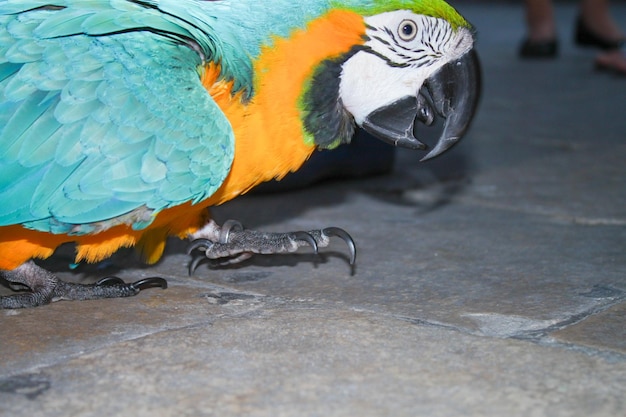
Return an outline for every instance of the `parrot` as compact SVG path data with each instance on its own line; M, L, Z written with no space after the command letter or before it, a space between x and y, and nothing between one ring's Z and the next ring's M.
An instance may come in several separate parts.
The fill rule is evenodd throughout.
M480 90L480 67L475 47L476 29L448 3L437 0L0 0L0 259L0 276L15 293L0 297L0 308L30 308L61 300L83 300L132 296L149 287L167 287L166 280L156 277L130 283L111 276L90 285L66 282L34 262L52 256L60 245L75 244L75 262L101 263L121 248L135 247L147 263L157 263L170 236L189 240L190 272L201 262L211 260L221 265L239 262L256 254L288 253L307 246L316 252L334 237L344 240L350 251L350 263L355 263L356 247L346 230L331 226L317 230L273 233L247 229L233 219L219 225L210 217L210 209L243 194L258 185L298 170L314 152L349 143L356 129L362 129L388 144L427 152L421 161L443 154L464 136L476 111ZM416 125L432 126L440 119L437 142L429 145L416 138Z

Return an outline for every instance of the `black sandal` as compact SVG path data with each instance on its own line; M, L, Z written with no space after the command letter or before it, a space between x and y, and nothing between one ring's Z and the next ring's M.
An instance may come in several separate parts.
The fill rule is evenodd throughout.
M526 38L522 43L519 50L519 54L522 58L539 59L548 59L555 58L558 54L558 40L532 41Z
M614 40L605 38L591 31L584 23L580 16L577 18L574 36L574 40L577 45L583 47L595 47L606 51L619 49L624 46L625 40L621 39Z

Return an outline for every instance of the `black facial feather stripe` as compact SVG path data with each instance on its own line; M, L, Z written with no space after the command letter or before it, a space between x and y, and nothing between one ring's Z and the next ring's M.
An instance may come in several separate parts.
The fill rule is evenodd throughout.
M389 58L378 52L368 47L363 49L364 52L369 53L383 60L388 66L398 68L405 68L410 66L409 64L403 63L398 63L393 61Z
M381 43L387 46L390 46L391 48L391 43L386 40L382 38L377 36L373 36L372 38Z

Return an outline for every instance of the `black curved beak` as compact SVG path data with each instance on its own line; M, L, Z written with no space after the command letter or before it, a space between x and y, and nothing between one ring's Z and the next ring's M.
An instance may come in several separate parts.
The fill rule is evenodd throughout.
M481 89L481 75L479 59L475 51L471 50L459 59L447 64L425 81L417 96L408 96L372 112L365 119L362 125L363 129L382 140L394 145L414 149L427 150L429 146L415 138L415 121L431 126L437 117L444 118L443 129L436 144L421 161L432 159L449 149L460 140L467 130L478 106Z

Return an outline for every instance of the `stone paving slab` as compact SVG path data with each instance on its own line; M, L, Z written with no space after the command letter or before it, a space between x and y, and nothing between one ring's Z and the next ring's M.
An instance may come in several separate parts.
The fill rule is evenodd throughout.
M492 340L410 323L381 315L349 310L335 310L324 305L317 308L290 302L257 310L242 317L217 317L206 323L184 328L160 331L147 336L110 345L35 373L15 377L13 386L22 385L13 392L3 392L0 381L0 411L5 415L53 416L82 415L186 416L209 415L287 416L299 415L372 416L388 415L403 416L425 415L432 416L467 415L495 416L508 415L513 408L523 415L567 416L572 415L617 416L624 407L623 387L626 380L626 363L615 364L580 353L539 346L512 340Z
M93 300L84 308L77 307L75 303L59 302L43 308L2 312L2 325L0 329L3 357L0 367L0 374L20 373L34 365L38 367L49 366L121 341L138 338L172 328L181 328L205 321L221 312L216 306L208 303L204 295L211 289L179 285L170 278L170 288L165 291L156 290L142 293L132 299Z
M475 204L449 204L432 211L422 211L422 207L408 204L395 205L364 195L355 195L342 203L342 212L323 208L310 210L306 216L310 221L301 220L293 223L292 229L305 228L331 218L354 235L359 247L359 259L355 274L351 276L341 258L333 258L315 268L303 263L294 277L293 267L275 265L268 269L264 263L269 259L256 259L248 268L226 273L227 278L201 268L196 275L205 276L214 283L229 284L243 291L255 291L289 297L307 297L348 304L463 329L469 332L498 333L495 323L485 317L525 318L526 322L518 331L533 331L567 321L573 316L595 312L616 302L614 298L591 298L582 296L597 285L614 287L622 300L626 289L623 273L626 261L621 250L626 234L624 227L591 227L556 221L542 215L515 213L513 222L510 211L481 207L479 216ZM272 205L271 197L253 197L254 207ZM502 336L514 336L505 329ZM367 207L366 211L358 213L359 207ZM247 273L256 278L246 279Z
M577 324L565 327L551 334L551 337L560 342L576 346L585 346L598 349L610 349L622 354L626 354L626 303L622 302L604 311L589 317ZM591 297L614 297L619 295L614 288L598 286L592 289L586 296Z

